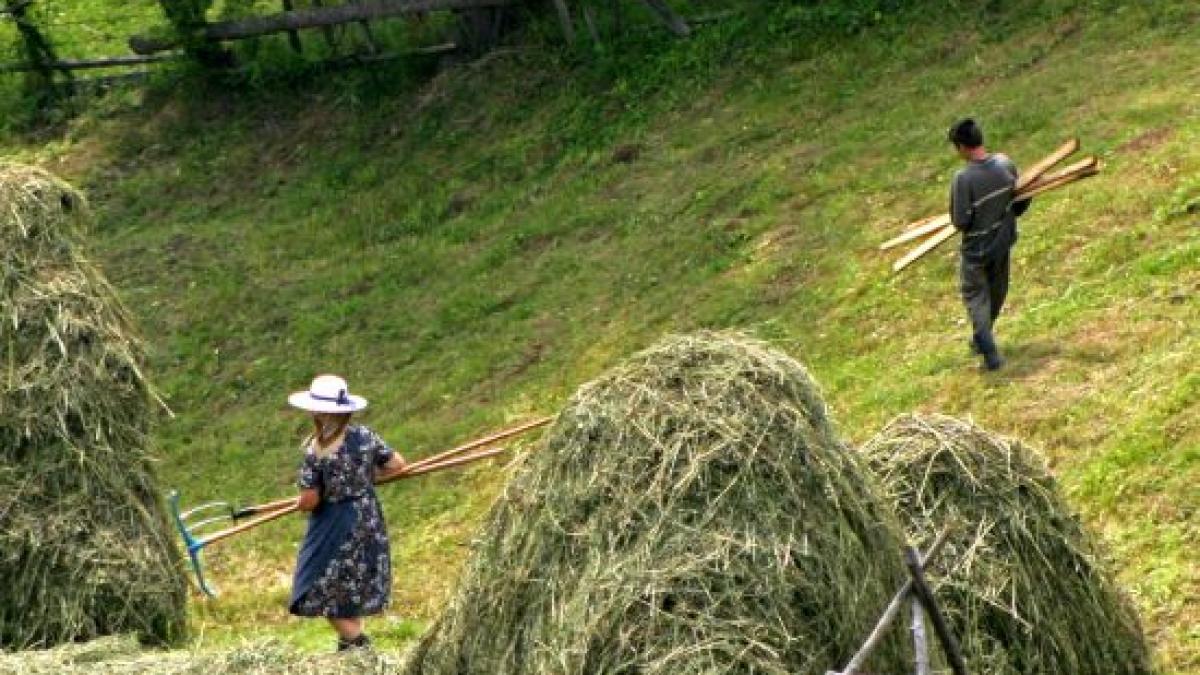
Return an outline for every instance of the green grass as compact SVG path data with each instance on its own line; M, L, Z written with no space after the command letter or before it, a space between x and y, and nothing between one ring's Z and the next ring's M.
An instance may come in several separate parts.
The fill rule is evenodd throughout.
M1200 530L1200 420L1194 358L1198 350L1200 126L1194 125L1200 13L1192 2L1061 2L890 14L864 32L813 42L800 40L787 21L719 23L686 42L636 38L632 47L587 56L531 46L441 74L427 84L391 83L385 69L331 84L295 83L293 93L122 94L48 142L9 137L3 153L47 165L86 186L100 212L95 253L136 314L153 349L152 374L176 415L160 426L163 483L181 488L187 500L275 498L291 491L304 421L283 400L317 372L338 371L373 401L365 420L409 455L422 455L527 415L554 411L577 385L666 332L718 326L754 329L803 359L823 385L844 436L861 443L895 414L916 409L961 415L1044 448L1073 503L1110 547L1115 568L1140 608L1165 673L1200 670ZM984 377L969 356L950 246L897 278L874 247L905 223L943 208L947 181L957 163L942 139L949 121L968 112L983 119L992 144L1027 165L1074 133L1105 162L1101 177L1037 200L1022 226L1011 302L998 328L1011 367ZM404 483L383 491L395 552L395 604L375 628L387 648L401 648L435 616L481 515L504 480L496 466ZM264 633L318 651L330 647L325 628L287 617L283 607L301 524L297 519L221 545L206 555L223 598L194 606L194 623L205 644L223 645ZM638 146L633 162L614 161L615 148Z

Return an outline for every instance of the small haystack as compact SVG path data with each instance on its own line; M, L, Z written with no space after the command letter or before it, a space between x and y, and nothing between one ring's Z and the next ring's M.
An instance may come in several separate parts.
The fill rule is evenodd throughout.
M669 338L576 392L542 446L532 453L491 512L448 610L407 658L404 671L411 674L671 673L821 673L843 663L857 648L904 577L897 524L855 456L838 441L815 385L799 362L754 340L719 333ZM905 662L898 639L877 653L871 672L901 672Z
M933 576L941 581L936 592L959 637L970 672L994 675L1064 673L1075 675L1118 675L1151 673L1147 648L1135 613L1105 571L1088 534L1060 496L1053 479L1037 454L1018 442L994 435L967 422L944 416L900 416L862 449L871 467L879 475L913 539L926 536L951 523L966 525L947 545Z
M89 217L85 201L75 189L39 169L0 164L0 375L4 385L0 395L0 590L0 648L43 646L122 631L136 632L148 640L168 640L183 629L186 587L151 469L146 431L154 403L138 366L142 355L125 313L105 279L79 252L76 242Z

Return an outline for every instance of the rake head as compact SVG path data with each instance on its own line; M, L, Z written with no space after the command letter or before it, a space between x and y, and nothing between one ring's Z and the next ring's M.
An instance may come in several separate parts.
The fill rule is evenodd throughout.
M216 590L207 583L203 571L201 553L207 542L202 538L198 538L198 530L208 525L234 519L234 511L227 502L210 502L182 512L179 503L180 498L178 490L172 490L168 497L168 506L177 529L183 540L198 587L209 597L216 597ZM198 513L217 509L227 512L205 518L197 522L191 522Z

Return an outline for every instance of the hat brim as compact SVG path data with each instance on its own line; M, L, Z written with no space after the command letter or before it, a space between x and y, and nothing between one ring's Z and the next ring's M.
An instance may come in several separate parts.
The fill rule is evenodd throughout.
M365 409L369 403L363 397L351 394L346 397L350 400L348 405L342 405L334 401L320 400L313 398L309 391L302 391L291 394L288 398L288 403L293 407L310 412L331 413L351 413Z

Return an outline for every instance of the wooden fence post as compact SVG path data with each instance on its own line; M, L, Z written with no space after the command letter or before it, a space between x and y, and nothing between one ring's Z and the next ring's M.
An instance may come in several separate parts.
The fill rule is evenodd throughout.
M559 19L561 29L568 44L574 44L575 37L572 19L566 0L553 0Z
M290 30L288 33L288 40L291 47L297 54L302 53L303 50L298 31L294 30ZM294 10L293 0L282 0L282 7L285 12L290 12Z
M686 37L691 34L691 29L685 20L672 10L665 0L642 0L660 19L673 33L680 37Z

